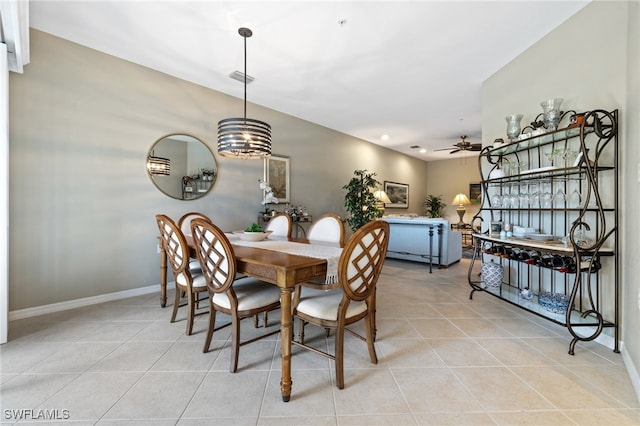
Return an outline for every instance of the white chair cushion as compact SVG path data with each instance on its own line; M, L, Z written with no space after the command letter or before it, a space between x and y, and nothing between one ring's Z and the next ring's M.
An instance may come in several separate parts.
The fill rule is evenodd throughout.
M343 295L343 290L340 288L327 291L301 287L301 296L300 301L297 307L297 311L306 315L321 319L335 321L338 319L338 307ZM356 302L352 301L347 309L346 318L351 318L366 311L366 302Z
M205 276L199 273L192 273L192 287L198 291L202 291L206 290L207 286ZM187 285L187 281L184 274L179 274L176 280L179 284L185 286Z
M189 264L189 268L190 272L201 272L201 267L200 262L196 259L194 260L190 260Z
M242 311L254 309L270 305L280 301L280 290L277 286L253 278L247 277L236 280L232 285L238 300L238 310ZM213 302L217 305L227 309L231 308L229 300L225 293L215 293L213 296Z

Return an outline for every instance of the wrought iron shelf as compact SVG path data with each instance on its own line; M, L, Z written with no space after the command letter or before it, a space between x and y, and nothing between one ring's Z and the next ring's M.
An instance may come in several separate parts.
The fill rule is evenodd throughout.
M618 111L593 110L584 113L584 120L581 125L550 131L538 129L503 146L483 148L478 159L482 191L481 208L472 221L475 230L478 225L477 220L484 224L482 232L473 233L474 251L468 274L471 300L475 292L485 292L566 327L571 335L569 354L573 355L576 343L597 339L605 328L613 328L613 351L619 353L619 250L618 227L619 214L618 177ZM474 274L474 265L489 259L497 260L502 269L502 281L499 287L488 286ZM556 314L542 307L535 296L544 292L557 293L569 299L570 312L566 314ZM538 239L524 238L500 238L498 234L503 223L536 230ZM552 204L531 203L531 194L552 194ZM503 176L492 172L505 164L516 165L514 174ZM554 166L556 158L548 153L562 152L561 160L567 168ZM532 290L534 297L528 300L519 294L522 289ZM541 241L547 234L558 236L549 241ZM530 185L542 185L534 193ZM555 194L564 195L556 202ZM523 165L530 170L522 171ZM571 197L576 192L578 199Z

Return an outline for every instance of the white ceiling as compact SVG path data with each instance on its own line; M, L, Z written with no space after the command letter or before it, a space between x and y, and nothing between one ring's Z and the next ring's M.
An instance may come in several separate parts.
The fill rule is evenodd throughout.
M231 72L243 69L243 40L236 30L244 25L254 32L247 42L247 74L257 79L247 89L248 101L304 119L427 161L452 158L448 151L431 152L454 145L464 133L472 144L481 142L481 84L487 78L586 5L588 0L552 1L289 1L242 2L238 1L29 1L31 27L197 84L242 98L243 84L228 77ZM413 144L428 149L426 154L410 148ZM260 120L248 107L248 116ZM225 117L211 117L216 121Z

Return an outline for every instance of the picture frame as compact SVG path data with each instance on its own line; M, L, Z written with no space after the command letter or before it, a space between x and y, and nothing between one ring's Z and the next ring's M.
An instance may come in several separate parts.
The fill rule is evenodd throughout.
M388 181L384 181L384 190L387 195L391 201L391 203L385 203L386 208L409 208L409 185L401 183Z
M503 223L501 222L489 222L489 235L493 237L499 237L501 232L503 228Z
M481 184L479 183L470 183L469 186L469 200L473 203L480 203L481 201L482 195L482 191Z
M290 159L291 158L277 155L273 155L266 159L266 166L265 164L267 182L272 189L273 195L277 198L279 203L286 203L291 202L290 185Z

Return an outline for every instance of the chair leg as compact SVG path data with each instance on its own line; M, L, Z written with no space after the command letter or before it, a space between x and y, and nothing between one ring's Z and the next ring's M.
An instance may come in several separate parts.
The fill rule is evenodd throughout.
M366 339L368 347L370 357L372 364L377 364L377 356L375 350L374 344L375 338L375 318L372 311L365 319L365 327Z
M265 328L267 327L268 319L268 311L265 311L263 314L263 328Z
M339 390L344 388L344 370L343 366L344 346L344 325L337 327L335 333L335 358L336 380L336 384Z
M180 296L181 292L177 287L175 290L175 296L174 301L173 310L171 318L171 323L175 322L180 301Z
M259 326L259 314L255 314L254 317L254 328L258 328Z
M187 317L186 334L191 336L192 331L195 313L195 300L194 293L189 292L187 296L188 300L187 305L187 313L188 311Z
M232 321L231 325L232 331L231 357L230 364L230 372L235 373L237 370L238 361L239 357L240 331L240 320L236 314L232 314Z
M305 322L303 319L299 319L299 334L298 338L300 342L300 343L304 343L304 332Z
M203 349L203 353L207 353L209 350L215 327L216 313L212 303L210 303L209 318L209 322L205 344Z

